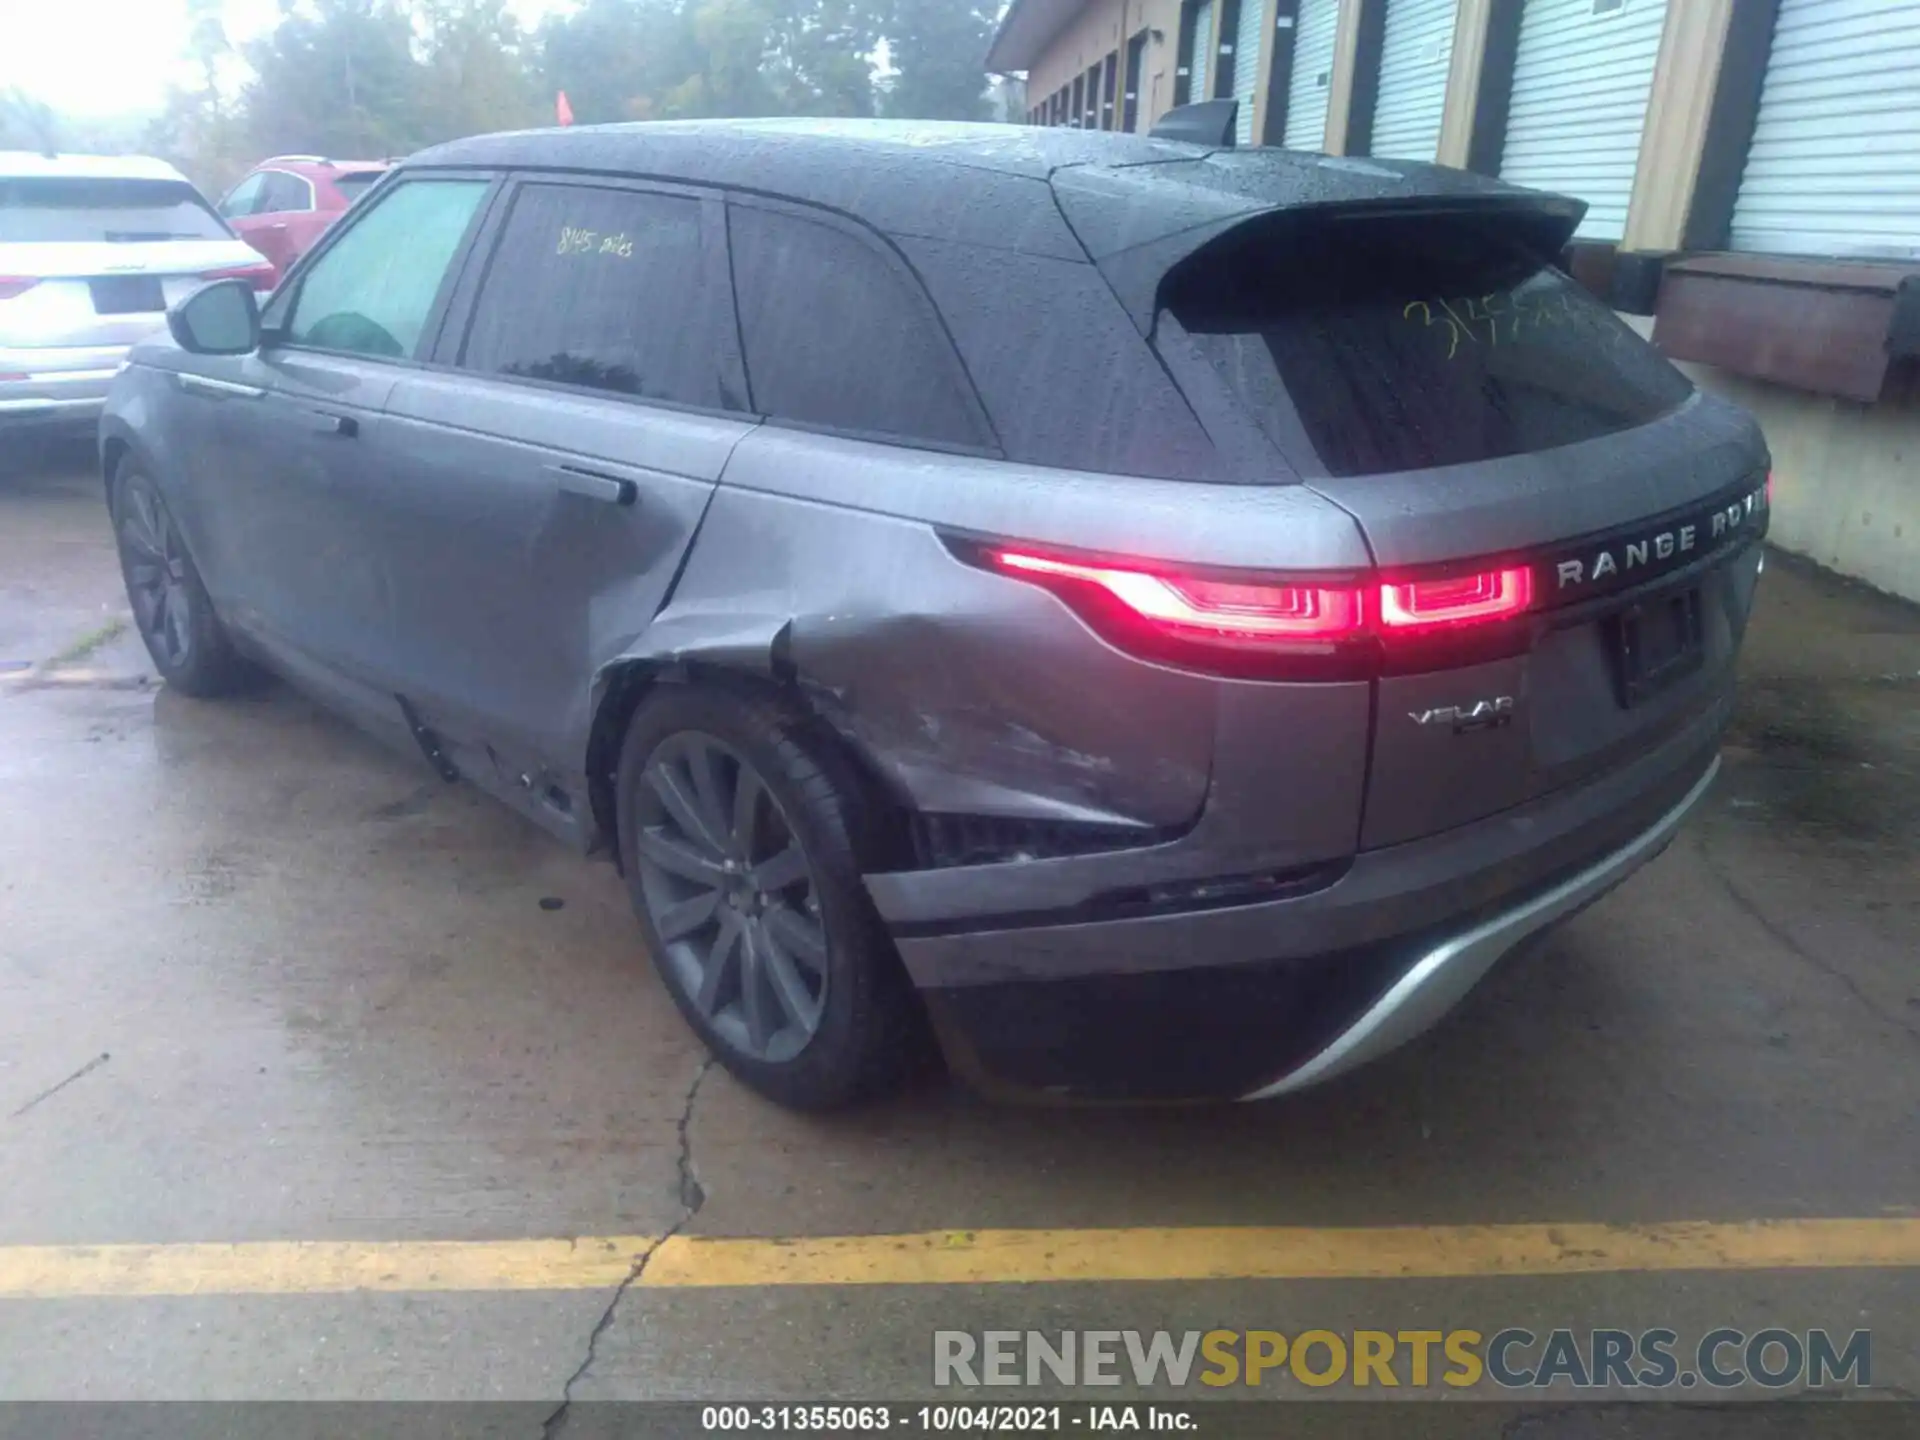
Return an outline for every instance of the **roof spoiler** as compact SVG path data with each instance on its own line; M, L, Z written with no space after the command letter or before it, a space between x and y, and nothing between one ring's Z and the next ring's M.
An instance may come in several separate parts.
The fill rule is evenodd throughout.
M1232 99L1218 99L1172 108L1149 131L1150 138L1190 143L1217 148L1232 148L1236 142L1236 119L1240 101Z

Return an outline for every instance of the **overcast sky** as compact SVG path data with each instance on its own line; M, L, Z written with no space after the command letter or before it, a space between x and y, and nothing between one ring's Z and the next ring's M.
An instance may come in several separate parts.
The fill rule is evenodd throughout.
M181 76L179 58L186 40L186 0L0 0L0 91L16 85L65 114L94 117L154 111L162 104L168 84ZM236 44L270 29L279 15L279 0L225 0L227 31ZM571 9L571 0L513 0L513 7L527 23L550 11Z

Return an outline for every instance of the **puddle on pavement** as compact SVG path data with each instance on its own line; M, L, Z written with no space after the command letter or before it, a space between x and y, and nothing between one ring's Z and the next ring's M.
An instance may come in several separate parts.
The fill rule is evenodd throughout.
M1800 833L1813 840L1851 842L1873 848L1910 852L1920 834L1920 685L1889 681L1836 682L1832 680L1770 678L1742 683L1726 746L1728 794L1722 812L1737 820L1754 820Z

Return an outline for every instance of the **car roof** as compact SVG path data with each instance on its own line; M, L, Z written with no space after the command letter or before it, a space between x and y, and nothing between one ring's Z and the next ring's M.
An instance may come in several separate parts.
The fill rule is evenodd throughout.
M404 166L555 169L744 189L839 209L890 235L993 247L1099 264L1136 318L1143 317L1162 273L1221 232L1264 212L1321 207L1408 208L1488 204L1523 205L1568 234L1585 209L1579 201L1532 192L1474 173L1414 162L1341 157L1271 148L1219 148L1129 134L1068 128L943 122L806 119L642 122L510 132L456 140L410 156Z
M1060 165L1097 161L1133 163L1203 154L1201 147L1113 132L964 122L789 118L650 122L538 129L477 136L453 141L409 157L409 163L455 164L571 165L584 156L668 157L692 167L753 153L791 163L830 165L876 156L913 156L917 161L1043 178Z
M171 164L154 157L0 151L0 178L76 177L110 179L141 179L186 182L186 177Z
M752 188L800 199L845 190L848 174L867 177L859 190L872 204L886 206L887 191L963 188L992 192L994 177L1056 182L1070 171L1078 189L1105 192L1124 210L1159 212L1160 222L1178 226L1219 210L1381 199L1396 195L1527 194L1488 177L1415 162L1357 159L1270 148L1224 149L1117 132L958 122L791 119L657 122L506 132L457 140L412 155L404 164L577 169Z
M382 160L344 160L306 156L276 156L263 159L254 165L253 171L277 170L295 174L310 179L329 179L358 174L381 173L390 168L393 162Z

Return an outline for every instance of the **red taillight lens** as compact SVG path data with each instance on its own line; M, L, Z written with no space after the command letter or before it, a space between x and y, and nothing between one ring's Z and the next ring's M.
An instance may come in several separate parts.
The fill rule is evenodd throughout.
M0 301L12 299L36 286L39 282L38 278L26 277L10 277L0 276Z
M1527 567L1509 567L1457 577L1380 585L1380 623L1384 633L1405 633L1492 622L1512 618L1525 612L1532 602L1532 574Z
M228 279L242 279L250 281L256 290L272 289L277 279L277 272L273 266L262 264L219 269L200 273L200 279L208 281Z
M953 542L962 559L1052 590L1098 633L1129 652L1219 674L1272 679L1356 679L1409 665L1465 663L1467 650L1506 647L1524 643L1524 633L1502 623L1524 616L1532 602L1532 574L1526 567L1504 567L1470 575L1404 580L1289 578L1226 580L1183 574L1168 566L1072 557L1029 549Z
M1355 636L1365 629L1360 594L1353 588L1308 584L1224 582L1149 571L1085 564L1022 551L997 549L986 551L990 563L1005 571L1096 586L1141 618L1175 631L1229 643L1292 640L1327 641Z

